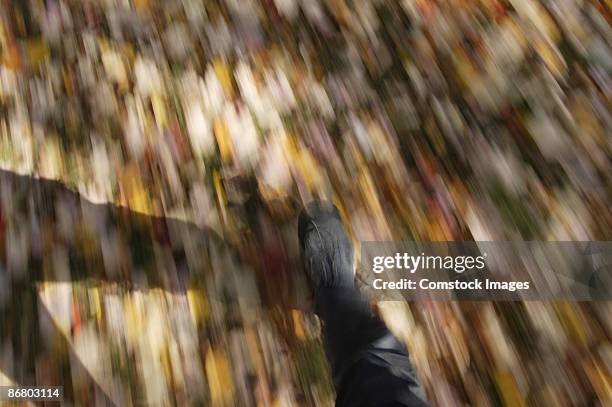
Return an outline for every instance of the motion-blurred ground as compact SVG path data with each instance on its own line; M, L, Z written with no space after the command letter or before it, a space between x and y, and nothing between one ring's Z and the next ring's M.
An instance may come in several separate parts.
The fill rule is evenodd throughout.
M316 320L305 310L308 294L300 282L294 219L298 204L319 196L333 200L341 209L355 240L608 240L612 239L610 73L612 69L610 7L607 1L229 0L43 0L0 0L0 165L4 170L0 176L0 383L64 385L67 399L77 406L111 401L118 405L328 405L334 401ZM610 303L386 303L379 306L392 327L406 342L433 405L575 406L612 404L610 333L612 326ZM243 178L260 185L246 190L233 181Z

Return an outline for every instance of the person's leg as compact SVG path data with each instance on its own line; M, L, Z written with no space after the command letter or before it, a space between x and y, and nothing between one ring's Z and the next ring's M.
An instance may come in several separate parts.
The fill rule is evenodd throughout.
M315 299L315 311L323 323L325 345L337 394L336 406L426 406L424 394L418 383L405 346L392 335L382 320L375 315L355 284L353 262L353 247L344 229L338 210L332 204L324 202L314 202L304 209L298 220L298 230L305 270L313 288Z

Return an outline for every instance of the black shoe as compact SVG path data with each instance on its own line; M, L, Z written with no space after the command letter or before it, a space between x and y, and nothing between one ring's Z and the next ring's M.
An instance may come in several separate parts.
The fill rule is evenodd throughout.
M323 201L314 201L306 206L300 214L298 222L298 233L303 262L305 271L315 292L322 288L343 287L354 287L354 270L353 247L351 242L344 229L343 223L338 210L333 204Z

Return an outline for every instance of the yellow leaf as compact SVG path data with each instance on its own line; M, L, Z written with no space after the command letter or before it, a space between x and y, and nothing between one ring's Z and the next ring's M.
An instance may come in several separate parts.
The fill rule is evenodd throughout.
M226 406L233 405L233 384L230 367L227 357L222 351L218 350L210 349L207 354L205 360L205 369L208 381L212 405L217 406Z
M147 11L149 8L149 0L134 0L134 6L137 11Z
M233 88L232 79L230 74L229 69L225 61L221 59L216 59L213 63L213 68L221 84L225 94L228 99L232 98L234 93Z
M29 40L26 46L28 57L30 64L34 66L38 65L46 60L48 55L48 49L47 45L44 41L40 40Z
M232 146L231 140L230 140L227 128L224 122L220 119L216 119L214 125L214 132L219 148L222 161L226 162L231 160L233 155Z
M496 382L502 396L503 400L503 405L511 407L524 407L525 403L522 396L520 391L514 378L510 372L502 372L495 375Z
M190 311L193 323L196 324L201 321L205 319L207 311L206 302L202 292L199 290L190 289L187 293L187 297L190 309Z
M163 97L159 93L154 93L151 98L151 101L156 123L157 123L158 127L163 128L167 127L167 115L165 103Z
M300 312L296 310L292 310L291 313L293 321L295 335L299 340L304 341L307 339L304 325L304 321L302 316Z

